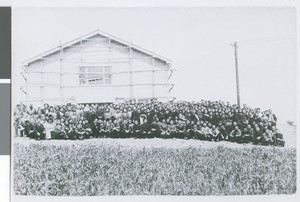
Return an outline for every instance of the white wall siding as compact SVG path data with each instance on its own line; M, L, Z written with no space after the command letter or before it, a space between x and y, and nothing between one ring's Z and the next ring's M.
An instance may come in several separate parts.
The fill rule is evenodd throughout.
M59 50L53 54L31 63L27 67L28 70L26 74L27 80L26 88L28 101L53 102L62 103L67 101L82 103L109 102L114 102L117 100L124 100L131 97L139 99L157 97L162 97L166 100L169 96L169 85L161 85L168 83L168 71L161 71L168 68L167 64L163 61L133 49L130 52L130 47L125 46L107 38L94 36L86 40L81 41L72 46ZM79 70L83 66L111 66L111 84L90 84L80 85Z

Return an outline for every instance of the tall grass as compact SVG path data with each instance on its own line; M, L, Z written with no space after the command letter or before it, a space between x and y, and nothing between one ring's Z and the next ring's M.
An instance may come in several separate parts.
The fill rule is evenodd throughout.
M189 148L183 149L163 148L126 149L116 146L94 145L63 145L59 146L38 144L31 144L27 147L17 142L14 146L14 190L16 195L230 195L253 194L291 194L296 192L296 149L272 148L268 147L238 148L229 148L222 146L214 148Z

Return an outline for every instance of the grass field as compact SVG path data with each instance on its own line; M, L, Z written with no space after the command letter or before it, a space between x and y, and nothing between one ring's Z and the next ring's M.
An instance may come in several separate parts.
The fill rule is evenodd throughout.
M291 194L296 192L296 147L281 148L247 145L240 145L233 143L223 142L217 143L192 140L134 139L94 139L79 141L37 141L25 139L17 139L14 143L14 180L13 185L15 194L20 195L230 195L253 194Z

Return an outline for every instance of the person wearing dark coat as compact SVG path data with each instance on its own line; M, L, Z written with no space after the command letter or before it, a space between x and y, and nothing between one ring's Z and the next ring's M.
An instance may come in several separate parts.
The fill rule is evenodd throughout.
M254 140L254 131L252 127L250 127L252 126L248 124L247 127L244 128L242 132L242 142L245 143L253 142Z
M38 140L44 140L45 138L46 132L45 134L45 129L42 123L41 124L41 120L37 120L37 121L34 125L34 134L31 135L33 135L32 138Z
M168 133L169 133L171 138L177 137L176 136L176 125L175 125L173 120L171 120L169 125L167 127Z
M176 132L176 137L179 138L184 138L185 136L186 130L186 126L184 122L182 121L180 121L176 126L177 131Z
M90 107L89 111L86 112L86 119L87 119L89 124L92 125L95 119L99 118L98 117L96 114L96 112L91 108Z
M89 123L88 120L84 120L83 122L83 126L82 124L84 131L85 129L85 134L84 139L88 139L94 136L93 135L92 127Z
M131 119L133 123L136 121L139 123L140 121L140 114L139 109L138 111L135 107L132 112Z
M242 139L242 135L241 131L238 126L235 126L234 128L229 135L229 141L240 143Z
M220 136L220 140L227 140L229 135L226 130L225 126L221 124L220 124L219 128Z
M91 125L92 136L97 138L98 136L99 138L99 129L100 131L99 125L99 121L100 120L96 119L92 122L94 123Z
M148 134L149 138L159 137L161 133L160 128L157 122L154 120L150 125L150 129Z
M254 132L254 141L253 143L257 145L261 144L263 140L263 133L264 135L263 131L258 127L260 126L256 126Z
M76 127L74 123L70 121L69 125L66 127L67 131L68 138L71 140L73 140L77 139L77 135L75 129L76 131Z
M193 128L194 122L189 122L191 121L187 120L186 125L186 137L189 139L193 137Z
M144 123L139 126L140 131L140 135L139 138L147 138L149 134L151 129L151 125L146 121Z
M61 124L57 124L54 129L52 133L52 139L66 139L66 135L64 130Z
M283 138L283 134L281 133L280 132L275 126L272 127L272 131L274 134L273 138L274 144L274 146L279 146L284 147L285 143L284 139Z
M78 124L76 128L75 129L76 138L75 139L83 140L86 135L86 132L83 127L82 124Z
M34 138L35 134L34 126L33 123L32 123L28 120L25 121L24 131L25 135L30 138Z
M124 121L120 123L120 137L123 138L129 138L130 136L130 129L129 122L128 120L124 120Z
M135 120L134 123L133 127L132 125L133 137L140 137L141 132L140 131L140 127L137 120Z

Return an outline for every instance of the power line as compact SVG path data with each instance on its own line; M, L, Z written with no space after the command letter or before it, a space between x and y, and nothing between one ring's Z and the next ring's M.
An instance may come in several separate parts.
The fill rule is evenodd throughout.
M199 58L188 63L186 63L182 65L179 66L181 67L185 67L197 64L198 65L203 63L207 61L206 60L219 54L224 51L224 49L226 45L223 45L219 47L220 48L215 49L202 57Z
M290 37L295 37L294 35L291 35L287 36L280 36L274 37L260 38L245 40L236 41L240 44L244 44L255 43L267 42L271 42L285 40L289 40L292 38Z

